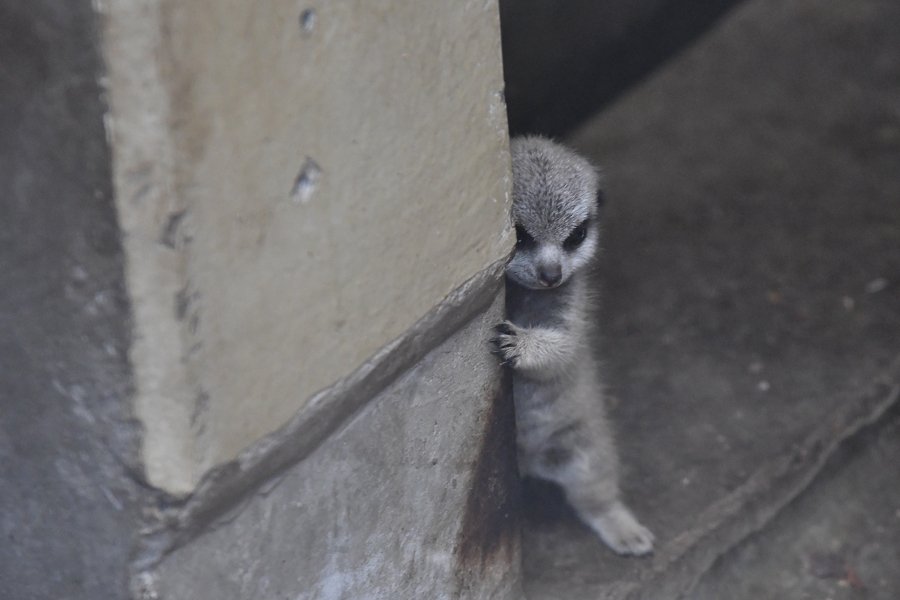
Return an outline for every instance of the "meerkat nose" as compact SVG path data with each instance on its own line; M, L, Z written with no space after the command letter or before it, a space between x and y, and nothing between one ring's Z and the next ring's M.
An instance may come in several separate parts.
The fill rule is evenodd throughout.
M553 264L539 266L539 280L545 287L552 287L558 284L561 280L562 276L561 269L561 265L557 263Z

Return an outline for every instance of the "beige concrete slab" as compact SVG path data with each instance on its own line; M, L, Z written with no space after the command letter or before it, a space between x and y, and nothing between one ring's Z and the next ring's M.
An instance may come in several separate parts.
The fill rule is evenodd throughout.
M284 424L317 391L346 375L469 277L508 252L514 237L508 225L508 157L496 2L366 2L359 0L302 3L280 0L266 3L126 0L106 7L106 41L118 202L128 258L128 273L138 339L131 355L138 381L137 410L145 427L144 454L150 482L175 493L187 493L206 469L234 457L246 445Z

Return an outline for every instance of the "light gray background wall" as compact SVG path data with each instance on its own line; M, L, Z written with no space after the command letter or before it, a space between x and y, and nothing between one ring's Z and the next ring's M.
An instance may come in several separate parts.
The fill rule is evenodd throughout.
M102 124L104 107L98 82L101 67L96 24L89 0L0 2L0 182L0 541L0 597L18 600L120 598L125 594L134 523L137 519L138 430L129 411L132 383L126 355L131 341L129 313L123 278L123 259L111 188L109 155Z

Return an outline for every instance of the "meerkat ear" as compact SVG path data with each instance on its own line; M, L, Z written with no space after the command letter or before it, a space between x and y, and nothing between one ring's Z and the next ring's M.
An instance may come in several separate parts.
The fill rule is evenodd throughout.
M602 189L598 189L596 197L596 205L599 210L604 207L606 200L605 194Z

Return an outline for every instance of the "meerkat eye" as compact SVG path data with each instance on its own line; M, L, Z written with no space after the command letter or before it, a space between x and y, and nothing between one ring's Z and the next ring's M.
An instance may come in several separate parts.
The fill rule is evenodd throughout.
M563 243L563 248L569 251L576 249L586 238L588 229L588 220L585 220L575 228Z
M533 246L535 243L534 239L522 226L517 224L515 227L517 239L517 247L521 248Z

